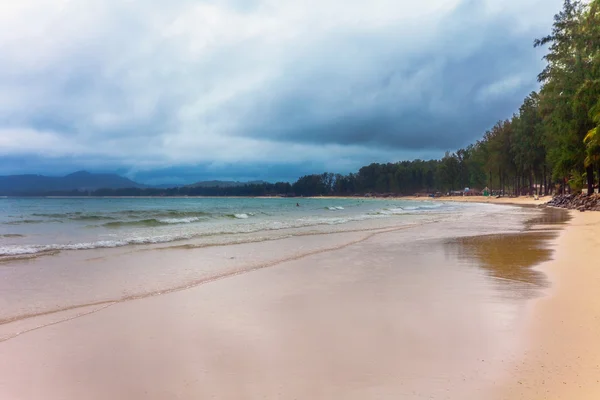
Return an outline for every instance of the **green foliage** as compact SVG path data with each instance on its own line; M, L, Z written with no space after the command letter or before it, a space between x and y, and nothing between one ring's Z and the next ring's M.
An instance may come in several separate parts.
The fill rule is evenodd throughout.
M593 110L594 115L595 114L593 118L597 125L597 126L589 131L584 139L584 143L586 146L586 154L585 165L588 166L600 162L600 99Z
M577 171L574 171L571 175L568 181L568 184L572 192L579 192L583 189L584 185L584 178L582 174Z
M540 96L540 107L543 117L543 127L547 141L548 159L554 170L555 178L583 175L585 169L589 189L593 188L594 179L592 165L598 154L598 148L594 146L594 140L587 138L588 133L598 124L594 122L592 110L600 99L600 15L600 1L595 0L588 4L578 1L566 0L562 11L556 15L551 35L534 42L536 46L550 44L546 57L547 65L539 77L543 85Z

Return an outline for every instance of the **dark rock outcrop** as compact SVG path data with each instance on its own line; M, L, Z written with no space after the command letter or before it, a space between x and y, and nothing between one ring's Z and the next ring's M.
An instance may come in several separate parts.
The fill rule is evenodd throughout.
M563 195L556 196L546 205L557 207L569 209L575 209L581 211L600 211L600 194L591 194L593 195L581 194L576 195L574 194Z

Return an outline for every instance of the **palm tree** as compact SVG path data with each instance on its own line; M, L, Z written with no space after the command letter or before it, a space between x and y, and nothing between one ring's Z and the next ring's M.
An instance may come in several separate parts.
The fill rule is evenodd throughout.
M594 115L594 120L598 125L592 129L588 132L584 139L584 143L586 146L586 151L585 166L590 167L597 163L598 167L598 177L600 182L600 100L596 106L595 106L593 111ZM600 183L599 184L599 192L600 190Z

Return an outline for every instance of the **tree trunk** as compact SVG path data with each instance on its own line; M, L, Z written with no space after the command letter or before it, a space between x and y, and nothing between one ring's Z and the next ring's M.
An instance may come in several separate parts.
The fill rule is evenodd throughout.
M594 169L592 165L591 165L586 168L587 178L588 195L590 195L594 193Z
M546 169L546 165L544 165L543 170L543 181L544 189L542 193L546 196L547 194L548 196L548 191L547 178L546 173L547 173Z
M497 191L500 191L502 186L503 178L501 170L499 173L499 177Z
M598 164L598 171L597 169L598 175L598 191L600 195L600 161Z
M534 185L533 180L533 172L530 168L529 175L529 195L530 197L533 193L533 189Z
M561 185L559 185L558 192L559 195L563 195L564 194L563 190L563 186Z

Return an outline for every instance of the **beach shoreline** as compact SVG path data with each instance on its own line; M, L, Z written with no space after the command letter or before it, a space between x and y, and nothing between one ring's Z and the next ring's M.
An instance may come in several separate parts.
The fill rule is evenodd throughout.
M414 196L406 196L404 197L399 197L398 199L414 201L450 202L472 203L485 204L511 205L522 206L530 206L535 205L540 206L544 205L553 198L550 196L542 196L537 199L532 196L506 197L482 196L453 196L430 198Z
M594 400L600 398L600 348L597 343L600 336L600 297L597 292L600 285L600 213L570 211L571 219L554 243L555 254L552 260L539 265L536 269L547 275L551 283L551 289L548 295L533 300L527 330L527 349L521 358L507 370L507 378L497 391L497 398L502 400L525 399L569 399Z
M19 400L94 398L186 398L202 396L230 399L247 398L399 398L444 398L469 399L490 398L497 392L502 399L519 398L521 384L513 390L513 380L538 382L518 365L534 351L546 329L530 328L552 316L539 305L556 296L554 287L564 279L548 273L552 286L549 296L539 297L545 290L546 268L552 268L550 240L557 246L556 260L569 256L569 240L587 224L586 215L575 217L560 234L544 215L554 211L535 209L526 212L541 216L529 232L495 235L493 230L462 220L403 227L377 233L352 232L290 238L277 241L207 248L168 248L147 252L112 250L84 251L55 257L53 267L66 277L73 273L68 265L100 265L89 280L82 272L65 287L69 293L102 299L105 290L94 282L102 282L118 294L128 289L119 283L136 282L146 275L148 285L168 277L175 284L178 269L194 272L196 260L209 260L213 265L228 266L223 279L210 279L177 291L148 296L124 301L109 301L94 306L91 301L83 307L0 325L0 376L0 393ZM520 209L508 207L479 221L498 224ZM254 254L254 268L237 269L237 263ZM141 382L154 382L154 393L148 394ZM41 289L47 284L48 274L37 277ZM40 304L47 304L52 297L39 295ZM22 264L14 270L30 278ZM31 263L31 272L46 260ZM541 261L540 273L529 270ZM271 261L259 257L269 253Z
M504 400L523 399L569 399L594 400L600 398L600 347L596 344L600 334L600 297L597 293L600 283L600 213L570 210L571 219L553 244L554 258L535 267L547 276L551 283L550 290L547 295L531 300L531 310L527 329L527 344L525 354L507 370L508 378L499 387L496 398ZM486 198L474 197L439 198L439 201L449 201L530 206L540 206L551 200L551 196L542 197L537 200L532 197L524 196L513 198Z

